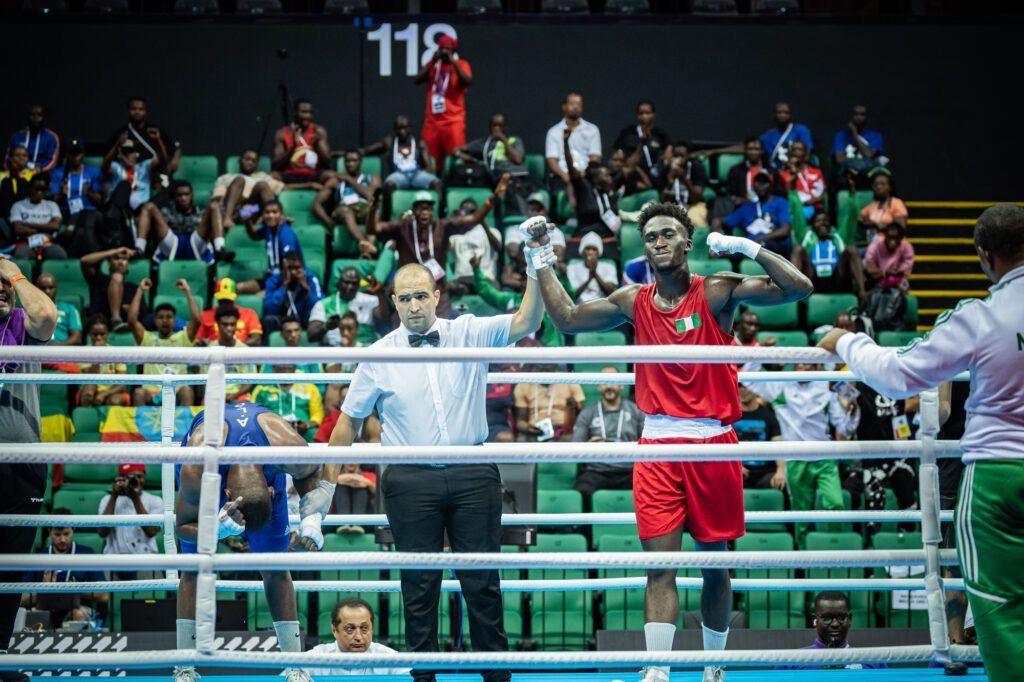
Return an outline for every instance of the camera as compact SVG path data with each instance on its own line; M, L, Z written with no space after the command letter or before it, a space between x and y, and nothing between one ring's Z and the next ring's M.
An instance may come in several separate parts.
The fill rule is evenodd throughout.
M142 482L140 478L136 476L130 476L127 480L127 487L133 492L137 492L141 490L142 486Z

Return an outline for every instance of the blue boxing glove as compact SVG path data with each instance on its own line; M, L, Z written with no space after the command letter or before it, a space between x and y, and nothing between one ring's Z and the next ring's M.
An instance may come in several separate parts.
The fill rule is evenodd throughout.
M534 216L520 224L518 229L524 240L523 244L527 276L535 280L537 279L537 271L549 267L558 261L554 251L548 233L548 219L543 216ZM537 246L530 246L530 242L538 244Z

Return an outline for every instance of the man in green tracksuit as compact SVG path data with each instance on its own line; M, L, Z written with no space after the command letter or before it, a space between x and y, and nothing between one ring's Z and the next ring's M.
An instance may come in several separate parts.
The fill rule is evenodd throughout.
M961 444L965 466L956 513L957 549L988 678L992 682L1024 681L1024 580L1020 575L1024 560L1024 208L1011 204L998 204L983 211L975 226L974 242L982 270L994 284L988 298L962 300L955 309L941 314L929 334L902 349L878 347L867 335L833 330L818 345L839 354L852 370L880 393L902 399L949 380L960 372L970 371L971 391L965 407L968 418Z
M483 272L480 267L480 257L475 257L470 260L473 271L475 288L478 296L487 304L501 311L518 309L523 297L522 293L507 291L497 288ZM534 336L542 345L556 347L565 345L564 335L555 328L546 312L545 312L541 328Z

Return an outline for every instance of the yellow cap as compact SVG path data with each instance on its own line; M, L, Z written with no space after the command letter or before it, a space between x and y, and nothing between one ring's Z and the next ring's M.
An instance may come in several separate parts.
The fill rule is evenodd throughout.
M231 279L226 277L221 279L217 282L217 287L213 297L216 300L222 300L235 301L237 297L235 282Z

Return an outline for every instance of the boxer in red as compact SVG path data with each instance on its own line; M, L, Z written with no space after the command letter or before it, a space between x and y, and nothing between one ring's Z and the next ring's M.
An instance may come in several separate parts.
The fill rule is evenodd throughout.
M693 226L684 209L666 203L647 206L638 217L645 257L655 276L653 284L624 286L607 297L575 305L550 267L544 236L535 230L529 255L538 277L545 306L557 329L569 333L604 330L632 322L637 345L734 345L733 318L740 305L773 305L799 300L811 294L813 284L787 260L752 240L712 232L708 240L709 255L741 254L759 263L768 276L744 276L730 271L708 276L690 274L687 257L692 247ZM740 462L710 462L636 463L634 467L634 494L638 531L645 551L679 551L684 530L690 532L699 551L725 551L728 542L744 534L743 490ZM741 418L735 364L636 364L636 403L647 414L640 443L737 443L731 424ZM645 637L648 650L671 650L679 609L675 570L650 570L645 595ZM702 570L704 581L701 603L705 650L725 649L732 596L728 569ZM668 682L669 667L646 667L643 682ZM719 666L704 669L704 682L722 682L726 675Z

